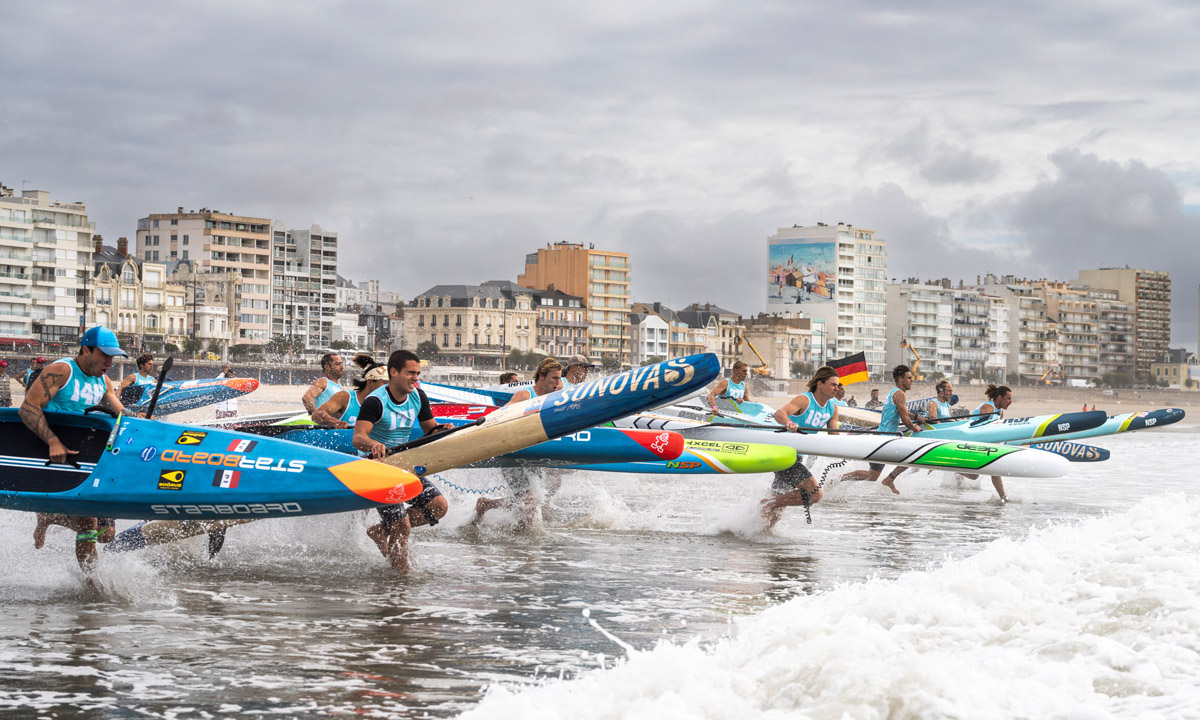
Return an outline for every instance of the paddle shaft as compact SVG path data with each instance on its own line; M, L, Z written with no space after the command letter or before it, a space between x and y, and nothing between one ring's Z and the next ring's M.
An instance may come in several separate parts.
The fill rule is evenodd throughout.
M152 394L145 416L146 419L151 419L167 374L173 365L173 356L168 356L164 362L160 371L155 388Z

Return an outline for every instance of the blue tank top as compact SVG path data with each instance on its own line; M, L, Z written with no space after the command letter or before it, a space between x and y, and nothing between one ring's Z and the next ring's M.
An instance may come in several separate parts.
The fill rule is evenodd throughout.
M334 395L344 389L340 384L330 379L326 378L327 382L325 388L317 397L315 401L315 407L319 408ZM350 391L351 396L354 397L354 392Z
M354 425L362 405L358 402L357 391L348 390L349 399L345 410L339 420L347 422L350 426Z
M981 410L984 406L989 406L993 408L988 414L993 417L1001 417L1001 411L995 407L995 406L991 400L981 404L974 409L972 413L974 415L978 415L983 414Z
M417 424L417 419L421 409L420 397L417 391L410 392L404 402L398 404L392 400L386 384L367 395L369 397L376 397L381 401L383 408L382 416L374 425L368 437L389 447L404 443L409 440L413 426Z
M881 410L881 419L878 429L881 432L898 432L900 425L900 415L898 410L895 405L893 397L896 392L901 389L895 386L888 395Z
M135 377L133 385L138 386L156 386L157 382L157 377L150 375L143 376L141 373L135 373Z
M100 403L107 391L106 377L93 377L85 375L73 358L64 358L56 362L66 363L71 368L71 373L63 387L59 389L43 410L49 411L81 413L86 409Z
M937 407L937 411L936 418L944 418L951 417L952 413L951 407L949 402L943 402L935 399L934 401Z
M832 398L830 402L840 407L848 407L848 404L843 400Z
M832 419L836 401L832 398L823 406L818 404L812 392L806 392L803 396L808 398L808 408L798 416L788 416L792 421L803 427L826 427Z
M742 400L745 396L745 385L744 381L740 383L735 383L731 380L729 380L725 391L721 397L736 400Z

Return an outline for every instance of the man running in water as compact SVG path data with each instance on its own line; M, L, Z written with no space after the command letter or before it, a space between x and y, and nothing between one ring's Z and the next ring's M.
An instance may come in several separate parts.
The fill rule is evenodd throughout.
M414 426L418 426L427 435L446 429L434 419L427 397L417 386L421 370L420 361L417 355L407 350L397 350L390 355L387 365L388 382L368 395L362 403L354 428L353 445L372 459L382 459L390 448L408 441ZM448 511L447 501L433 484L422 476L423 491L409 502L377 508L382 521L366 531L397 572L407 572L409 568L409 537L412 526L435 525Z
M562 385L561 389L568 389L586 381L591 364L583 355L576 354L569 356L563 364L562 377Z
M971 414L989 416L995 419L1002 418L1006 409L1012 405L1012 390L1008 386L989 384L985 390L986 401L975 408ZM1001 502L1007 503L1007 499L1002 477L998 476L991 476L992 483L998 494ZM964 474L965 477L973 479L978 478L978 474Z
M931 420L935 419L948 418L952 416L952 409L950 400L953 395L954 389L949 380L942 379L935 386L936 396L928 402L926 409L926 416Z
M154 373L155 369L154 356L148 353L144 353L136 358L136 372L130 374L123 379L117 389L119 399L124 403L137 404L145 391L125 393L126 389L132 387L136 388L147 387L152 388L157 385L157 379Z
M748 375L748 366L745 362L738 360L733 364L730 377L721 379L710 391L706 399L708 407L715 413L720 411L717 404L717 399L726 399L738 404L751 401L745 381Z
M106 373L111 368L113 356L126 356L113 331L97 325L82 335L80 351L75 358L64 358L47 365L27 393L19 411L23 423L47 445L50 464L63 464L79 452L66 447L52 430L45 416L44 411L82 413L89 407L99 405L119 414L124 410ZM110 542L115 533L113 519L107 518L55 515L39 513L34 534L34 546L38 549L44 546L46 529L52 524L62 525L76 531L75 557L86 576L91 574L96 562L96 542Z
M838 408L834 396L841 381L835 369L822 365L808 382L808 392L794 397L774 414L775 420L789 432L804 432L806 428L827 428L835 431L838 426ZM802 505L808 507L820 501L822 494L820 486L803 463L803 456L797 455L795 464L789 468L775 473L775 478L771 487L772 495L761 502L761 515L767 522L767 529L773 527L781 517L783 509L790 506Z
M506 371L499 376L498 384L502 385L507 384L511 384L519 382L519 377L516 372Z
M512 493L511 498L479 498L476 504L476 514L473 522L478 523L488 511L508 503L521 508L518 527L527 527L532 520L538 508L538 500L533 491L532 482L541 474L540 469L523 467L501 468L501 474ZM506 405L510 405L536 397L548 395L561 387L562 368L560 363L552 358L545 358L538 366L535 372L533 385L517 391ZM553 488L547 488L547 496L552 495L561 484L561 476L557 473L551 472Z
M897 365L892 372L895 385L884 402L878 431L886 433L898 433L901 422L915 434L921 431L907 409L905 394L911 388L914 377L910 368L905 365ZM856 471L842 475L841 480L854 480L877 481L884 467L881 463L869 463L869 469L865 471ZM899 492L894 483L896 478L906 470L903 466L897 466L882 482L897 495Z
M344 389L340 383L344 375L345 366L342 357L337 353L327 353L321 357L322 375L313 381L302 397L302 403L306 411L311 415L334 395Z

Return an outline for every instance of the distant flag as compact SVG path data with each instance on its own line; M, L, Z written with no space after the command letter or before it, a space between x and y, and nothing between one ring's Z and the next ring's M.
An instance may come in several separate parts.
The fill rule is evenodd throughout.
M843 385L847 385L868 380L868 372L864 351L839 359L830 360L827 365L835 369Z

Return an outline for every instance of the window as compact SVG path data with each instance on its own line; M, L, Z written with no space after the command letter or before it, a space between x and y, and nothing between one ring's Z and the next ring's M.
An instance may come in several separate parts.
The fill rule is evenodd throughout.
M185 245L189 244L189 237L186 233L185 235L184 233L182 242Z
M173 227L174 226L178 225L178 219L171 219L170 223Z
M183 260L189 259L189 251L187 250L183 250L182 253L182 259L185 259Z

